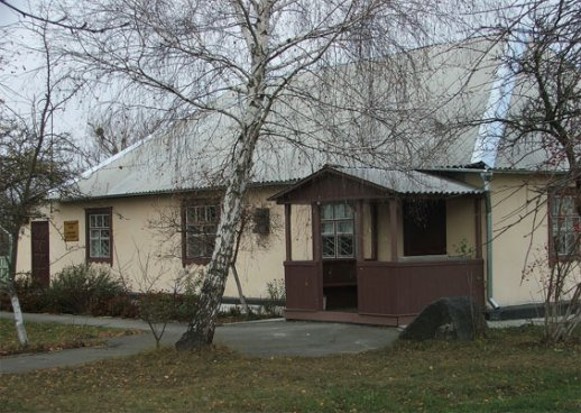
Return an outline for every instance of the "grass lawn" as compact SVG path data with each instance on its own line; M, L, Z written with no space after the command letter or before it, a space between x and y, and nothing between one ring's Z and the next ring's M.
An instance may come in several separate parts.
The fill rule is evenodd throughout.
M0 319L0 356L4 356L24 352L39 352L54 351L69 348L96 346L103 344L108 338L131 334L135 334L137 332L118 329L97 327L82 325L66 325L55 323L40 323L26 322L26 328L30 344L26 349L21 349L18 340L13 320L5 319Z
M345 355L320 358L287 358L283 357L260 359L241 356L222 348L183 354L168 348L130 358L111 360L72 369L58 369L27 374L2 376L0 383L0 404L2 412L44 412L48 411L87 412L378 412L581 412L581 345L551 348L539 344L539 330L532 328L490 331L489 339L468 343L444 342L440 341L420 343L401 342L391 348L355 355Z

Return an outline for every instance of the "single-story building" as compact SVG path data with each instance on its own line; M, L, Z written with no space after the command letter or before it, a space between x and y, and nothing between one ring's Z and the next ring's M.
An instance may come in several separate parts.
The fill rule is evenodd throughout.
M407 324L427 304L442 296L469 295L484 305L502 308L542 302L543 290L539 276L548 266L548 249L553 239L549 218L547 185L556 174L542 167L543 154L520 146L502 147L498 124L478 122L488 112L509 108L520 91L516 89L498 96L502 64L495 59L504 48L479 39L458 44L436 46L418 51L423 63L414 65L414 110L407 104L390 119L344 109L353 97L337 78L304 76L303 84L340 89L341 98L333 97L333 105L318 104L305 111L294 94L274 108L271 122L257 148L252 179L246 197L245 223L236 264L245 296L250 300L268 298L268 284L284 283L286 291L286 317L290 319L339 321L391 325ZM168 132L145 139L83 174L76 183L76 194L53 198L44 219L32 221L19 240L18 270L46 283L66 266L85 262L106 266L122 277L135 292L151 288L172 289L183 272L203 269L212 252L220 210L220 182L230 148L235 138L230 118L214 111L183 121ZM370 88L374 102L395 105L385 97L391 89L380 83ZM233 279L229 279L224 297L235 300L239 293ZM526 271L531 260L545 258L545 265ZM221 104L227 104L233 96L226 96ZM362 146L375 148L363 154Z

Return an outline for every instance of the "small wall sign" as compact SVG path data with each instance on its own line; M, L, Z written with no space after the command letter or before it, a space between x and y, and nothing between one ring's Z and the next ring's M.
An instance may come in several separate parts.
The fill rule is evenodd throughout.
M77 220L75 221L64 221L64 238L65 242L72 242L79 241L79 221Z

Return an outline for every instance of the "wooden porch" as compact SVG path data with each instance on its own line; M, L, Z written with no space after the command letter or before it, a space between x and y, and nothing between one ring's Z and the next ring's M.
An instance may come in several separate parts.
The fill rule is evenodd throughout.
M483 259L467 259L430 259L407 262L389 262L367 261L356 263L356 280L334 282L324 278L322 262L306 261L285 261L285 283L287 298L285 315L287 319L354 323L393 326L408 324L428 304L443 296L470 296L483 305L484 296ZM327 302L334 291L351 287L356 291L356 307L328 309Z
M410 183L403 182L406 175L397 175L387 183L382 171L372 170L354 171L327 167L273 197L279 203L285 204L286 259L285 263L286 319L309 320L395 326L407 324L429 304L442 297L455 296L470 296L480 304L484 304L484 262L482 258L482 199L478 189L462 183L432 176L420 176ZM295 253L293 246L297 239L293 234L293 217L291 211L293 205L310 206L310 215L303 218L310 220L310 253ZM464 246L458 249L458 241Z

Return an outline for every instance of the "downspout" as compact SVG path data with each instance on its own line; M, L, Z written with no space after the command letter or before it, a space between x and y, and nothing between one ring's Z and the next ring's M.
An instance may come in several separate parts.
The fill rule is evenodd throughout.
M493 234L492 207L491 200L490 184L492 180L493 174L492 169L486 168L480 175L483 182L484 196L485 200L486 222L486 300L487 302L495 311L500 309L499 305L493 297L493 250L492 248Z

